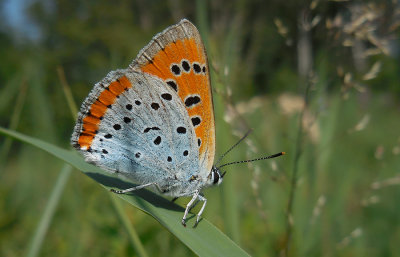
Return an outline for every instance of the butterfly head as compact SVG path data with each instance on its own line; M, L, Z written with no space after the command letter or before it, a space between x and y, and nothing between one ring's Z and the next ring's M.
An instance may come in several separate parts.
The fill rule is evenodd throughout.
M226 172L222 173L220 171L217 167L213 166L210 173L209 174L207 178L207 184L210 185L218 185L222 183L223 179L224 176Z

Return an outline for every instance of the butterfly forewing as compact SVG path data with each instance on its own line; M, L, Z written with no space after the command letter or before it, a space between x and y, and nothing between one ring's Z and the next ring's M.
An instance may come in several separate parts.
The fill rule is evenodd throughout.
M215 151L215 129L213 111L212 96L207 58L206 52L199 33L195 26L187 20L182 20L181 22L168 28L155 36L149 44L139 53L137 57L130 66L133 70L140 71L154 75L163 80L167 86L174 90L179 97L189 116L190 123L196 135L196 143L199 149L199 161L200 165L205 172L210 172L213 163Z

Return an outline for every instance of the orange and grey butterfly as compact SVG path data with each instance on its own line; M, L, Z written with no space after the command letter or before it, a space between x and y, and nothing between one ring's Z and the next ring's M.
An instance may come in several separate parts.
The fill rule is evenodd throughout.
M134 187L114 192L125 193L154 185L161 193L175 197L192 196L192 200L188 204L181 222L184 226L191 205L198 199L204 202L195 222L198 223L206 204L206 199L200 193L206 187L221 183L223 177L217 168L212 166L215 152L215 129L212 96L206 52L198 31L192 23L185 19L155 36L151 41L138 55L128 69L112 71L102 80L96 84L82 105L71 140L72 145L81 152L87 161L111 172L118 173L140 185Z
M193 125L199 147L199 159L202 166L207 168L205 170L210 171L213 164L215 152L215 129L213 108L212 95L207 57L205 48L202 41L198 30L192 23L184 19L177 24L169 27L165 30L154 37L148 45L141 50L137 57L130 66L133 70L145 72L151 74L160 78L175 90L184 104Z

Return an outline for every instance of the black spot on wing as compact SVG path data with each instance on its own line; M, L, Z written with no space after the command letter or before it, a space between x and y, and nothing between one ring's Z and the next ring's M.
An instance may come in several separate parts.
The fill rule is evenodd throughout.
M153 110L158 110L160 107L161 106L157 103L153 103L152 102L151 107Z
M161 137L159 136L158 135L154 141L153 141L155 145L159 145L161 142Z
M172 95L168 93L163 93L161 96L163 99L168 101L172 100Z
M177 92L178 92L178 87L175 81L171 80L166 81L167 84Z
M185 106L187 107L191 107L197 105L201 100L199 96L197 95L193 95L186 97L185 102Z
M181 63L182 67L185 72L189 72L190 70L190 65L188 61L187 60L183 60Z
M148 127L146 128L145 128L143 132L146 133L147 133L151 130L160 130L160 128L158 127Z
M179 76L181 74L181 70L180 68L177 64L173 64L171 67L171 71L174 75Z
M200 73L201 72L201 68L199 64L197 63L193 63L193 69L196 74Z
M186 129L185 127L178 127L177 130L178 133L181 134L185 134L187 130Z
M191 120L194 127L198 126L201 122L201 118L198 116L194 117L192 117Z

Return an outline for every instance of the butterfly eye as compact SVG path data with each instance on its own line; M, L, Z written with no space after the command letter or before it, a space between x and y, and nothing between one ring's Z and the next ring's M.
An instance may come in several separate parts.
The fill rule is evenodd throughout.
M214 175L213 173L213 184L217 184L218 183L220 179L220 175L218 171L213 171Z

